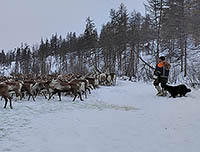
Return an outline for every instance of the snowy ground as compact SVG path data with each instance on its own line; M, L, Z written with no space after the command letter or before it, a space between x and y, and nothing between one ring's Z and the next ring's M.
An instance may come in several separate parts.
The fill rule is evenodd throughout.
M2 109L4 102L0 103L0 152L67 152L65 151L74 152L189 152L198 152L200 149L200 99L200 90L194 90L186 97L173 99L173 98L155 96L156 92L154 88L151 84L138 83L123 81L119 81L116 87L102 87L93 91L89 98L82 102L72 102L70 97L64 97L60 103L57 97L49 102L42 97L38 97L36 102L30 101L14 102L14 110Z

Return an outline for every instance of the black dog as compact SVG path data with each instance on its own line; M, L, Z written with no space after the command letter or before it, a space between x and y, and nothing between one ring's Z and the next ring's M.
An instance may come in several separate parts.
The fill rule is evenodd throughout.
M166 85L164 88L164 90L168 91L171 95L173 98L174 98L179 95L180 95L180 97L187 95L185 94L192 91L190 90L192 89L187 88L184 84L183 84L176 86L172 86Z

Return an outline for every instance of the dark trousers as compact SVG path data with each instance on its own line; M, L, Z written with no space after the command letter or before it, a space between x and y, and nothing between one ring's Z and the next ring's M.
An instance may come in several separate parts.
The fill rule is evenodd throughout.
M159 78L157 79L153 82L154 86L158 86L161 82L161 87L164 88L165 88L166 84L168 80L169 79L163 78Z

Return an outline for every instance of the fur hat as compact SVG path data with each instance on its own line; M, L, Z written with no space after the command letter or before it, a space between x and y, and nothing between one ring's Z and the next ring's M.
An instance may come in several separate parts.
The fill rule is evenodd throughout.
M162 56L158 58L161 59L163 61L166 59L164 58L166 57Z

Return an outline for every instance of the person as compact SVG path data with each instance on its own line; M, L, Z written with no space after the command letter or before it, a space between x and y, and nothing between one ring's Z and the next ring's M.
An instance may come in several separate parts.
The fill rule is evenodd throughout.
M160 56L162 57L159 57L158 64L157 63L154 73L154 77L155 75L154 79L155 79L154 83L153 83L155 87L158 92L157 95L160 96L166 96L166 92L164 90L164 86L165 88L166 84L168 81L169 72L171 65L166 61L164 56ZM161 83L161 88L160 86Z

